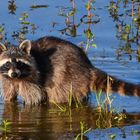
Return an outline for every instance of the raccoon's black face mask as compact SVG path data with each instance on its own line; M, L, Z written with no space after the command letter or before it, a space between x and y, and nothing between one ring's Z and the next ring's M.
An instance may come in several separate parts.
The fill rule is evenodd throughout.
M0 45L0 53L1 51L0 58L0 74L1 74L6 77L13 78L24 78L30 76L30 75L32 71L33 65L33 59L30 54L31 46L31 42L29 40L25 40L18 46L20 47L14 47L6 48L1 42Z

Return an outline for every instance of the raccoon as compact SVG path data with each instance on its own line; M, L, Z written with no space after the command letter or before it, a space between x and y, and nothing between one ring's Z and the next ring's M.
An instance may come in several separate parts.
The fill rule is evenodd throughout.
M22 97L26 104L32 105L33 104L39 104L44 102L48 102L63 103L68 102L70 94L74 99L81 101L85 99L91 91L97 91L102 89L105 93L108 88L108 74L97 68L93 66L83 50L74 44L68 41L58 38L50 36L46 36L34 41L26 40L21 43L18 47L13 46L8 48L2 43L0 45L0 76L2 87L2 94L4 101L15 101L18 95ZM109 82L109 90L113 92L117 92L123 95L140 96L140 85L136 85L118 79L112 76L109 76L111 78L111 82Z

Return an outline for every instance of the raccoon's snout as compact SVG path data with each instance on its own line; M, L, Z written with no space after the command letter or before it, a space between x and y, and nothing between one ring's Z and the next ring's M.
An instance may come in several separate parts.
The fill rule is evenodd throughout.
M18 69L14 70L10 69L8 72L8 76L12 78L16 78L20 77L21 73Z
M11 77L14 78L18 77L18 74L16 72L12 72L14 73L11 73Z

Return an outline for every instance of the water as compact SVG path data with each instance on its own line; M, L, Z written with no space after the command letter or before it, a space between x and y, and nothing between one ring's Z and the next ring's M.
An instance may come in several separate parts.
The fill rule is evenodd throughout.
M111 139L112 135L116 139L132 139L130 140L140 139L140 102L139 98L133 97L124 97L114 94L116 98L113 101L113 107L115 108L115 112L126 110L127 119L118 124L106 129L99 129L97 122L100 117L100 114L96 112L95 107L97 104L95 95L93 93L90 97L90 103L88 107L86 106L69 109L65 112L60 111L56 106L49 108L45 106L34 107L24 106L19 100L18 103L4 104L2 99L0 103L0 117L1 121L8 120L12 123L10 128L10 132L5 134L1 132L1 137L11 139L50 140L66 140L64 139L73 140L80 132L80 122L84 122L86 126L86 130L90 128L92 129L85 134L89 139ZM21 39L26 38L33 40L46 35L51 35L60 37L68 40L76 44L80 44L82 41L85 48L87 39L85 32L89 29L89 25L79 21L83 16L87 14L87 11L85 7L88 1L81 0L76 2L77 12L72 16L66 18L66 13L70 13L73 4L69 1L57 0L50 0L46 1L42 0L7 1L1 0L0 17L0 26L2 30L3 42L7 42L8 41L14 44L18 44ZM138 56L136 52L139 45L139 41L124 40L125 35L119 36L117 29L117 25L122 31L124 27L119 27L120 23L129 25L132 21L132 17L128 16L123 19L124 15L119 17L119 21L114 21L109 13L108 8L109 2L98 0L93 6L97 9L91 12L97 15L92 19L96 21L101 20L96 24L91 24L90 29L95 37L93 41L98 47L90 47L88 50L88 55L95 66L121 79L134 83L140 83L140 73L139 75L140 66ZM122 7L122 2L120 7L119 12L124 13L125 10L131 9L131 2L127 4L128 8ZM133 49L132 53L127 53L126 47L129 41ZM13 6L17 5L15 9L8 8L9 3L13 1ZM134 30L133 37L138 30L138 28L134 25L132 29ZM34 5L44 5L37 8L30 8ZM66 19L73 23L69 24L66 24ZM139 4L138 0L135 4L136 9ZM121 50L119 55L116 53L118 49ZM131 31L129 38L132 39L132 33ZM88 20L85 17L84 21Z

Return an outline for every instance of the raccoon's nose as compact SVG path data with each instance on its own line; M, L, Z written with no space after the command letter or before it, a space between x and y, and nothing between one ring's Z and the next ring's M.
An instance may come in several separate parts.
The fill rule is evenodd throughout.
M19 76L18 75L16 72L12 72L11 75L11 77L15 78Z
M17 69L10 69L8 72L8 76L12 78L16 78L20 77L20 73L21 74L19 70Z

